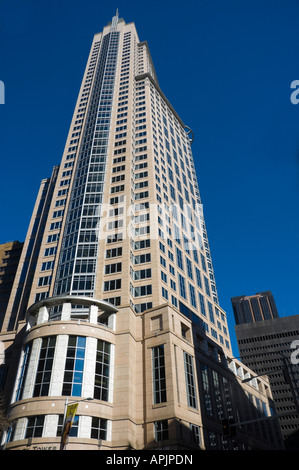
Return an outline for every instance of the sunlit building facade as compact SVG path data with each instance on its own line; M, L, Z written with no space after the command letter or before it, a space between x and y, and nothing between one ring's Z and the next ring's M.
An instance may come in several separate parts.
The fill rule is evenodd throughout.
M59 448L67 403L78 402L78 409L67 445L68 449L215 449L280 448L281 440L274 420L261 422L261 418L274 414L269 383L262 377L242 385L242 378L251 374L250 370L232 357L226 314L219 304L211 256L191 148L193 135L160 89L147 42L140 42L134 23L127 23L116 14L108 25L94 37L60 166L54 167L52 176L42 182L28 231L0 339L14 350L5 385L6 394L9 398L11 427L4 434L2 444L6 449ZM225 417L238 422L258 419L258 423L236 426L234 435L223 436L222 421Z

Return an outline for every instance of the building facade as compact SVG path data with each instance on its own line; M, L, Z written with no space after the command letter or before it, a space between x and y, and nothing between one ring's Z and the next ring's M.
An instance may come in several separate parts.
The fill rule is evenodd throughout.
M241 309L245 310L254 300L264 297L264 292L251 297L236 297L232 299L237 318L235 328L241 360L258 375L262 374L267 375L269 379L283 438L287 449L298 449L299 443L299 362L296 351L299 347L299 315L278 318L278 313L272 317L268 316L256 315L256 320L245 322L246 316L243 316L243 323L238 323L240 317L239 313ZM267 297L270 297L274 312L277 312L272 294L267 292ZM237 306L238 300L242 304ZM244 300L247 306L244 307Z
M14 280L17 270L20 257L22 250L23 244L18 241L12 241L0 245L0 326L2 323L4 318L8 303L11 291L13 286Z
M237 325L242 324L249 323L253 323L264 320L277 318L279 317L277 309L274 298L271 291L266 291L250 296L240 296L231 298L234 314L235 320Z
M182 449L281 448L281 442L275 419L260 421L275 412L268 382L263 378L242 385L242 377L251 373L248 369L232 357L226 314L219 305L213 267L191 147L193 136L160 89L147 43L140 42L134 23L127 23L116 14L111 23L94 37L60 166L54 168L51 178L42 181L2 329L1 338L7 351L11 351L5 390L10 399L10 418L12 425L3 438L6 449L58 448L67 404L76 401L78 408L68 444L69 449ZM223 436L222 420L228 418L239 424L245 416L252 423L234 427L234 436Z

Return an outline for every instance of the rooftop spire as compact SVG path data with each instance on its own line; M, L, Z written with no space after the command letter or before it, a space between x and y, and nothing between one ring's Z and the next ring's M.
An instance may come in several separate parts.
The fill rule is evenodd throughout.
M119 15L118 9L117 7L116 14L112 19L112 22L111 29L116 29L116 27L118 23Z

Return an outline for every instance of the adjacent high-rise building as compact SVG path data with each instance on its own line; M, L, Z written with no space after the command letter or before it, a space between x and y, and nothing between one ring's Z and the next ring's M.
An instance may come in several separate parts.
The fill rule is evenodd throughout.
M266 291L250 296L240 296L231 298L235 318L236 324L254 323L263 320L278 318L278 313L274 299L271 291Z
M286 448L291 449L298 449L299 443L299 350L299 314L280 318L271 292L267 291L250 296L242 296L231 298L236 322L235 329L242 362L252 369L258 375L268 375L280 425Z
M17 241L12 241L0 245L0 330L4 318L9 299L17 269L23 245L24 244Z
M232 356L226 314L219 305L211 256L191 147L193 135L160 89L147 42L140 42L134 23L127 23L116 14L108 25L94 37L60 166L55 166L51 178L42 181L33 213L0 337L11 360L0 367L8 369L4 389L10 402L9 417L12 424L3 437L6 449L43 448L59 448L65 420L66 405L75 402L78 406L67 447L71 449L106 449L195 448L212 449L279 448L282 442L274 419L264 419L275 414L268 380L262 377L242 385L242 379L252 372ZM235 420L232 433L223 432L223 419Z

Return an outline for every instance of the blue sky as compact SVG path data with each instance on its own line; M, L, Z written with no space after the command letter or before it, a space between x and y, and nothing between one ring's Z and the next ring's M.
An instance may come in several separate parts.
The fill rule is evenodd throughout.
M193 153L196 166L221 306L227 312L234 354L238 355L230 297L245 294L250 295L263 290L272 290L280 316L299 314L298 281L299 248L299 106L290 102L292 80L299 80L299 36L298 32L299 2L294 0L199 0L138 2L134 0L103 1L95 0L0 0L0 78L5 84L6 105L0 105L0 153L1 157L0 214L1 225L0 244L13 239L24 240L40 181L50 175L54 165L59 164L93 36L109 22L117 9L126 22L134 21L141 41L148 41L161 88L181 117L194 131Z

